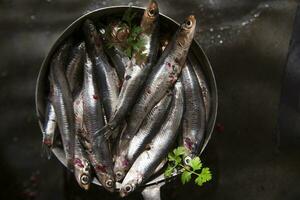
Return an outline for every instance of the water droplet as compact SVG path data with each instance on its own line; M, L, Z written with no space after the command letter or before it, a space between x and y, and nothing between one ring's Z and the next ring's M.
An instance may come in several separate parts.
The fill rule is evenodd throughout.
M129 1L128 6L133 6L133 4L134 3L130 2Z
M269 4L265 4L265 7L268 8L269 8Z
M242 26L243 26L247 25L247 22L242 22Z
M220 40L219 43L222 44L223 44L223 40Z
M209 31L212 32L215 30L212 28L210 28Z
M254 16L255 18L259 17L260 14L259 13L255 13Z
M107 3L108 2L104 1L103 0L102 5L106 5Z
M217 38L221 38L221 35L219 34L218 33Z

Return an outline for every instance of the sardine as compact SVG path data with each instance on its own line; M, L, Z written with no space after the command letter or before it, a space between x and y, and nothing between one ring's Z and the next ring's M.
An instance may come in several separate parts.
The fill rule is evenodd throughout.
M164 120L165 116L169 108L170 103L172 99L172 95L173 94L169 93L155 106L147 116L138 132L131 140L127 140L131 138L126 135L122 135L122 138L120 142L119 150L117 153L116 159L114 167L114 171L116 176L116 180L118 181L122 180L132 164L139 154L143 151L145 147L148 143L155 135L158 131Z
M76 179L80 187L86 190L88 190L91 182L92 177L91 176L91 167L87 154L84 149L80 142L80 135L84 135L87 133L83 133L86 129L84 128L83 119L83 107L82 90L77 96L75 99L73 106L74 106L75 120L75 127L76 131L75 140L75 147L74 174Z
M66 75L68 82L70 86L70 89L74 98L81 89L83 81L83 70L85 51L85 46L84 42L83 42L73 48L72 50L70 58L71 58L70 62L67 67L66 70Z
M117 73L120 81L120 88L123 81L126 67L130 61L129 57L124 53L125 47L125 43L129 35L130 31L129 27L125 24L120 21L119 22L115 22L110 24L108 27L106 40L109 47L104 49L106 52L116 70Z
M106 56L104 52L103 45L103 41L96 29L96 28L92 21L86 20L83 25L84 35L85 33L86 48L89 56L94 66L95 71L97 78L96 80L100 91L100 96L102 100L106 118L111 119L112 114L118 103L119 87L118 88L119 82L118 77L114 69L110 65Z
M161 162L167 155L175 141L177 136L178 130L182 116L183 112L183 106L184 102L182 82L178 81L175 85L173 101L172 100L171 106L165 121L157 134L150 143L148 148L140 154L128 172L123 181L121 187L120 191L120 195L123 197L127 195L136 189L141 184L145 183L148 179L154 172Z
M173 87L179 76L182 68L185 62L189 48L193 39L196 25L196 18L192 15L187 17L184 23L182 24L177 32L164 51L158 62L154 68L147 81L137 101L132 110L128 121L126 130L129 137L132 137L136 133L145 117L151 110L155 104L159 102L164 95Z
M47 102L47 103L45 115L45 120L43 130L43 137L42 142L44 146L45 144L47 148L50 149L52 148L54 140L56 125L56 115L52 104L49 99ZM48 152L49 155L47 156L50 156L50 152Z
M82 84L83 62L84 49L84 45L82 42L81 44L75 47L72 51L72 53L70 57L71 59L70 63L67 65L66 70L66 77L70 87L70 89L74 98L76 91L74 89L79 90ZM56 125L56 115L51 101L50 100L47 102L47 106L46 110L44 127L43 134L43 144L44 144L50 149L52 148L55 134ZM50 79L50 84L53 84L51 80ZM48 98L51 99L51 97Z
M95 137L96 131L100 129L104 125L104 121L103 116L101 105L101 100L98 88L96 83L97 79L95 65L92 64L91 60L87 54L84 69L83 97L83 119L86 130L80 135L81 141L88 154L89 160L95 171L96 175L103 187L112 192L114 191L115 186L115 182L112 167L113 167L112 158L106 138L102 135Z
M113 117L109 121L109 122L103 129L99 131L101 135L104 131L106 138L110 137L113 132L111 131L118 127L135 102L138 94L154 64L157 58L158 46L159 21L158 20L159 15L158 6L155 1L150 1L149 5L145 11L140 25L142 30L140 37L144 41L142 51L134 54L132 60L129 65L126 66L125 76L120 93L117 106L114 113Z
M185 104L184 105L184 111L182 123L182 132L180 146L184 146L188 152L189 157L193 157L199 154L203 143L205 132L206 119L205 116L205 105L203 99L202 92L197 78L190 62L186 62L186 66L182 70L182 80L184 91Z
M66 55L70 48L69 41L57 51L52 60L50 68L50 78L52 82L50 91L51 97L51 101L55 110L56 118L60 132L62 140L63 146L65 152L67 163L68 168L72 171L74 166L73 164L74 158L75 132L74 114L73 105L73 100L70 88L64 71L65 67L63 61L65 59Z
M204 101L206 113L206 121L208 121L210 115L211 105L211 96L209 88L207 82L207 80L202 70L202 66L200 66L195 57L192 53L189 53L188 55L188 59L196 75L198 81L201 88L202 96Z

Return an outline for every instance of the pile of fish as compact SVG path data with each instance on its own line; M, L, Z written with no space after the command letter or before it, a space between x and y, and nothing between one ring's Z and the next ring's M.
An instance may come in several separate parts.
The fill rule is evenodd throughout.
M88 189L94 174L105 189L111 192L115 191L115 182L121 182L120 195L126 196L140 186L148 181L150 177L162 168L166 162L167 155L176 145L185 147L189 154L188 159L199 154L204 141L206 119L209 111L210 99L203 73L194 59L187 55L194 36L196 24L194 15L188 16L170 40L160 41L159 18L158 6L155 1L151 1L145 10L140 23L141 32L140 36L143 40L143 54L133 54L130 59L121 48L131 29L120 27L120 23L114 23L108 26L110 37L104 37L96 23L88 19L83 22L80 30L83 37L81 41L75 40L70 36L56 51L52 57L49 69L49 91L43 133L43 144L51 149L53 146L56 127L58 128L68 167L73 172L81 188ZM108 48L106 43L114 42L115 46Z

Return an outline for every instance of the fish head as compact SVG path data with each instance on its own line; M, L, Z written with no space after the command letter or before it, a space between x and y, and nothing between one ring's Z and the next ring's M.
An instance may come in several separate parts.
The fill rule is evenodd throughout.
M122 43L126 41L129 35L130 31L130 30L129 26L125 23L120 22L118 23L113 23L110 25L109 34L109 40L114 43Z
M127 171L128 171L129 167L129 162L125 157L124 155L120 155L122 156L118 156L116 159L114 167L114 173L116 176L116 181L122 181L125 176Z
M195 33L196 23L196 19L194 15L189 15L181 25L179 31L177 38L177 42L180 46L184 48L188 48L189 47L191 42L193 39Z
M88 190L90 186L91 181L90 164L88 160L84 159L75 158L74 168L74 172L76 180L81 188Z
M132 182L126 183L126 184L121 186L120 191L120 196L123 197L127 196L128 195L133 192L136 188L137 185L135 181L130 181Z
M101 181L102 186L106 189L111 192L114 192L115 188L115 178L111 175L107 173L106 173L102 175L101 178L100 183Z
M83 31L85 36L86 48L90 53L97 53L100 51L102 51L102 45L103 43L101 38L97 30L95 25L94 24L91 20L87 19L83 24Z
M141 23L141 27L144 33L145 32L151 32L154 26L158 24L159 12L159 10L157 2L154 0L150 0L150 1L145 11L144 12L143 17Z

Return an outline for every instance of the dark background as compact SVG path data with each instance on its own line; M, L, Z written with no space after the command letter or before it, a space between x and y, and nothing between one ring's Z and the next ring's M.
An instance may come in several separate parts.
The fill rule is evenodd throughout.
M300 147L300 119L299 115L300 73L297 69L300 51L298 46L300 35L300 12L296 15L297 1L285 0L270 1L260 0L160 0L159 4L161 12L180 22L187 14L194 13L200 21L196 37L208 55L215 73L219 91L219 110L216 128L211 141L203 155L205 162L213 171L213 181L200 188L191 183L183 186L176 180L162 189L162 198L167 199L250 200L300 200ZM84 192L79 189L60 163L54 158L50 160L41 157L41 135L35 113L34 93L36 80L41 63L52 45L62 31L74 20L90 10L111 5L128 5L129 1L114 0L110 1L81 0L0 0L0 169L1 185L0 199L117 199L117 195L111 195L94 185L89 192ZM147 1L132 1L132 5L145 6ZM140 194L134 194L127 199L141 199Z

